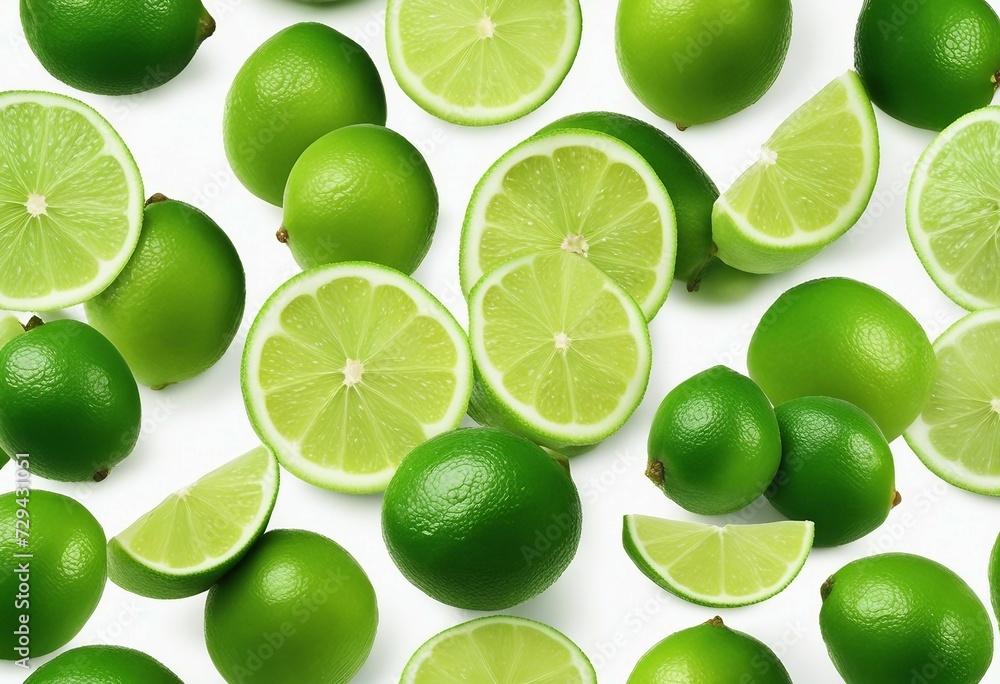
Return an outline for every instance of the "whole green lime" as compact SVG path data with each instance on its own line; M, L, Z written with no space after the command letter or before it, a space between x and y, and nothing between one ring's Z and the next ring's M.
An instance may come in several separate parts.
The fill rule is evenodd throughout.
M184 684L178 677L158 661L146 654L133 649L115 646L93 645L75 648L59 655L39 668L26 679L24 684Z
M332 130L345 126L364 123L385 125L387 116L385 94L380 76L372 60L360 45L332 28L321 23L299 23L278 32L255 51L237 73L226 100L223 127L225 150L235 175L250 192L273 205L281 206L286 182L295 162L311 144Z
M684 128L725 118L752 105L766 93L778 76L788 51L792 26L792 9L790 0L652 0L620 0L616 25L616 44L619 66L627 85L643 104L656 114Z
M742 682L757 684L791 684L791 680L784 666L771 649L761 642L747 634L733 630L724 625L721 618L716 617L704 624L677 632L660 641L641 658L628 679L627 684L734 684Z
M344 261L363 261L381 264L409 274L416 270L429 249L438 217L438 196L431 172L420 152L401 135L383 127L374 125L353 125L328 133L306 149L293 167L285 189L283 228L278 238L286 242L299 265L304 269Z
M820 627L832 661L847 684L912 684L917 681L937 684L976 684L982 680L993 658L993 627L985 607L969 586L948 568L920 556L894 553L873 556L849 563L827 580L822 589L823 604L820 613Z
M205 635L209 654L222 677L231 684L286 684L293 681L312 684L346 684L362 668L375 640L378 616L375 592L364 570L345 549L322 535L300 530L276 530L265 533L235 568L223 577L209 592L205 609Z
M218 361L232 342L243 316L246 290L245 274L238 253L226 234L213 220L192 206L154 194L145 210L142 231L135 251L119 277L99 295L84 305L89 322L112 341L125 358L139 382L157 389L198 375Z
M765 394L752 380L724 366L716 366L681 383L668 394L656 412L648 440L648 477L670 498L687 510L704 515L722 515L740 510L761 496L774 478L781 458L781 443L775 414Z
M873 102L884 111L899 120L915 126L940 131L965 114L990 104L993 99L1000 73L1000 20L987 0L866 0L857 23L855 54L856 68Z
M142 92L158 87L178 75L190 62L201 43L215 32L215 22L199 0L86 0L20 0L20 17L27 41L36 56L50 74L72 87L89 92L107 95L124 95Z
M874 421L860 409L842 400L825 397L803 397L779 405L775 410L781 433L782 454L780 468L766 494L774 508L789 519L812 521L815 525L814 545L820 547L843 545L864 537L879 527L899 500L895 487L895 470L891 449Z
M102 527L85 507L70 497L42 490L29 490L19 485L17 490L0 495L0 638L0 659L11 660L40 657L61 648L78 634L93 613L102 595L106 581L106 539Z
M924 330L912 315L890 296L866 284L846 278L827 278L808 282L793 288L781 295L762 317L749 346L747 363L751 377L756 380L775 405L803 396L830 396L854 404L874 419L889 443L898 437L918 416L930 395L935 378L937 362L932 346Z
M124 359L111 342L89 325L74 320L64 319L43 324L13 339L0 349L0 446L10 454L30 455L30 472L41 477L64 481L102 481L113 467L129 455L137 442L141 420L141 407L137 385Z
M577 551L582 523L580 498L571 478L557 461L533 443L503 431L477 428L444 433L415 448L403 461L386 490L382 513L383 535L391 557L405 577L431 597L446 604L470 610L504 610L535 597L554 583L568 566Z

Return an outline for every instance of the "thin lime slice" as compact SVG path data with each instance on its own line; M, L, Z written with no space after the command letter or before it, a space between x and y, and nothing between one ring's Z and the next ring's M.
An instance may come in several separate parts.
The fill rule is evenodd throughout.
M762 524L716 526L637 515L628 515L624 517L623 542L626 551L642 572L661 587L681 598L696 604L719 608L744 606L761 602L778 594L794 580L804 565L813 545L814 527L812 522L787 521Z
M598 132L572 129L539 135L515 147L497 162L480 181L469 205L462 236L460 267L463 290L468 294L483 275L512 260L537 253L568 253L583 256L618 282L639 304L647 319L652 319L665 300L672 280L677 238L674 209L666 190L653 169L635 150L615 138Z
M46 311L80 304L105 289L121 272L137 243L143 218L143 189L139 172L126 146L108 122L90 107L72 98L45 92L13 91L0 93L0 308L24 311Z
M193 484L174 493L111 540L108 545L108 572L110 579L120 586L139 595L161 599L183 598L206 591L245 554L264 530L270 517L278 493L279 477L277 460L266 448L259 447L206 475Z
M762 148L761 157L717 201L713 217L713 234L720 258L731 266L751 273L775 273L789 270L808 261L849 230L861 217L873 194L879 167L879 139L873 107L857 75L851 71L832 82L787 119Z
M510 616L491 616L470 621L441 632L421 646L408 663L399 684L462 684L477 683L530 684L597 684L595 670L583 652L568 638L549 626L527 619Z
M470 339L478 377L469 412L479 422L513 431L555 451L594 444L613 434L631 415L642 399L650 374L651 350L646 322L635 301L610 278L585 259L568 253L533 255L507 264L487 274L472 292L470 300Z
M453 123L481 126L506 122L522 117L544 104L556 92L574 62L581 39L582 17L578 0L431 0L389 0L387 13L386 36L390 65L401 88L421 107L435 116Z
M912 243L925 268L938 287L957 304L969 310L1000 307L1000 209L1000 107L988 107L964 116L942 132L923 154L914 171L907 202L907 224Z
M963 489L982 494L1000 496L1000 353L1000 308L970 314L951 327L934 344L938 362L936 381L928 401L919 417L904 433L905 440L927 467L945 481Z
M317 486L350 493L368 493L384 490L402 458L419 444L436 435L457 427L466 411L472 384L472 366L467 336L445 307L411 278L385 267L363 263L342 263L305 271L282 285L263 306L250 331L243 358L242 387L249 418L262 440L275 451L281 464L293 474Z

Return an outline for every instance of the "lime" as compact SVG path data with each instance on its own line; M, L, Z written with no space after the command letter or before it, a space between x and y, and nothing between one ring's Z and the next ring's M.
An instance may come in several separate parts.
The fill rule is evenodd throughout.
M997 540L992 551L989 563L989 579L991 594L991 601L995 615L1000 617L1000 535Z
M470 414L477 422L510 430L554 450L575 449L600 442L618 430L638 406L648 384L651 362L651 346L644 316L630 296L587 260L564 252L531 256L508 263L486 275L470 296L470 338L477 377L470 405Z
M278 238L287 243L299 265L305 269L336 262L365 261L381 264L409 274L416 270L429 249L438 217L438 195L431 172L419 151L402 136L388 129L373 125L355 125L339 129L327 134L308 147L292 168L284 194L284 222Z
M505 0L499 3L479 0L456 3L446 0L389 0L386 20L386 39L390 65L401 88L421 107L435 116L454 123L479 126L502 123L519 118L537 109L555 93L573 64L581 40L582 20L579 0Z
M74 88L104 95L128 95L156 88L177 76L191 61L202 42L214 33L216 24L199 0L162 0L151 4L148 0L20 0L20 15L27 42L38 59L50 74Z
M279 479L277 460L265 448L259 447L206 475L193 484L175 492L111 540L108 545L108 571L110 579L123 588L139 595L161 599L183 598L205 592L243 557L263 532L268 522L277 496Z
M344 126L363 123L385 125L387 116L385 94L379 74L372 60L360 45L332 28L321 23L300 23L282 30L260 46L237 73L226 99L223 127L226 154L236 176L249 191L269 203L280 206L288 176L300 155L314 142L328 132Z
M923 329L910 313L888 295L868 285L846 278L826 278L811 281L792 288L778 298L762 318L750 343L747 362L751 377L757 381L775 405L803 396L827 396L841 399L855 405L873 418L889 443L899 436L921 412L933 386L937 366L933 349Z
M142 184L137 167L127 148L108 122L91 108L76 100L53 93L14 91L0 94L0 307L24 311L45 311L76 305L94 296L110 284L126 264L139 238L143 209Z
M740 607L764 601L783 591L801 571L813 545L813 524L809 522L778 522L762 524L716 526L637 515L625 515L623 530L623 542L626 552L644 574L664 589L685 600L710 607Z
M218 362L232 341L243 317L246 289L244 271L238 254L229 238L214 221L194 207L154 194L147 207L138 246L124 269L110 286L84 305L89 322L110 339L121 352L139 381L156 389L196 376Z
M491 616L469 621L444 631L429 640L414 654L403 673L400 684L462 684L470 682L486 682L582 684L597 684L596 672L584 653L564 635L547 625L515 616Z
M0 446L10 454L27 454L30 458L30 472L45 478L64 481L102 481L111 469L130 454L137 441L141 422L141 409L138 389L125 361L111 343L92 327L78 321L65 319L43 324L10 341L0 349Z
M677 632L658 643L640 659L626 684L676 684L680 682L706 684L733 684L744 681L756 684L791 684L791 680L783 665L771 649L750 635L728 628L718 616L704 624Z
M951 570L931 560L910 554L893 553L873 556L849 563L827 580L822 589L823 604L820 613L820 627L832 661L847 684L913 684L917 677L939 684L975 684L981 681L990 665L993 653L993 627L985 607L969 586Z
M0 348L15 337L25 332L25 329L18 319L10 315L0 315ZM10 456L2 451L0 451L0 468L10 459Z
M616 24L616 44L619 66L626 83L639 100L654 113L683 127L716 121L749 107L763 96L777 78L787 54L792 30L792 8L790 0L701 0L694 2L675 0L620 0Z
M465 333L446 309L416 282L396 271L370 264L348 263L314 269L294 277L279 288L263 306L250 331L243 358L242 387L249 418L258 434L291 473L313 484L338 491L366 493L384 490L402 458L414 447L433 436L457 427L465 414L472 385L472 362Z
M907 225L913 246L932 279L949 298L969 310L1000 307L1000 286L994 276L1000 262L1000 170L995 162L1000 154L1000 107L988 107L963 117L948 128L928 147L915 168L907 201Z
M760 157L721 197L714 207L713 233L720 258L731 266L752 273L778 273L797 267L815 256L850 229L862 216L872 196L877 178L880 158L878 134L873 108L857 75L850 71L828 85L784 122L761 149Z
M582 256L616 280L639 304L648 320L652 318L665 301L671 284L676 250L675 216L671 200L652 167L633 148L606 134L573 128L535 136L507 153L481 178L468 207L461 241L460 268L463 291L468 295L484 274L521 257L541 253L564 253Z
M116 646L93 645L76 648L61 654L39 668L26 679L25 684L183 684L179 678L159 662L145 653L128 648Z
M532 599L555 583L574 557L580 539L582 522L581 501L574 483L562 467L542 449L524 439L502 431L480 428L459 430L436 437L413 450L402 463L386 491L382 512L383 537L392 558L404 576L425 593L442 603L469 610L503 610Z
M723 515L740 510L760 497L773 479L781 459L781 442L775 414L767 397L752 380L724 366L716 366L685 381L672 390L662 402L653 420L648 441L649 461L647 475L666 495L687 510L704 515Z
M103 593L106 581L105 534L100 524L85 507L72 498L48 491L27 489L20 483L15 491L0 495L0 556L3 560L0 575L0 660L15 660L39 657L61 648L78 634L93 613Z
M314 684L346 684L361 669L372 647L379 618L375 592L364 570L345 549L322 535L300 530L273 530L262 536L242 561L209 591L205 609L205 638L210 657L223 678L231 684L285 684L295 682Z
M989 104L993 99L1000 67L1000 21L987 0L923 0L903 4L896 0L865 0L857 26L855 53L856 67L873 101L888 114L908 124L934 130L942 130L964 114Z

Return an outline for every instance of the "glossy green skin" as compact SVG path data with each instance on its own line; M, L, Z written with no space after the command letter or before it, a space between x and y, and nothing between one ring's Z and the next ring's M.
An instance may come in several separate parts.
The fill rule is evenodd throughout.
M385 93L376 67L362 47L336 30L320 23L299 23L280 31L258 48L237 73L226 99L223 128L225 150L235 175L250 192L273 205L281 206L286 182L295 162L310 145L328 132L344 126L365 123L384 125L387 117Z
M754 684L791 684L791 680L781 661L765 644L746 634L725 627L718 617L706 623L674 633L657 644L640 659L626 684L735 684L750 681Z
M105 95L123 95L143 92L159 86L175 77L188 65L201 43L214 32L215 22L198 0L21 0L20 14L27 42L43 66L56 78L77 89Z
M899 120L918 127L940 131L965 114L988 105L993 99L996 88L996 76L1000 69L1000 19L986 0L915 0L906 4L895 0L866 0L857 25L855 55L856 68L873 102L884 111Z
M766 93L778 76L788 51L792 25L792 9L790 0L642 0L620 0L616 25L616 44L619 66L626 83L643 104L656 114L683 127L720 120L752 105Z
M995 615L1000 619L1000 537L999 535L990 557L988 574L991 592L991 601Z
M95 645L76 648L59 655L36 670L25 680L24 684L183 684L179 678L155 659L144 653L132 649L115 646Z
M933 348L924 330L912 315L890 296L868 285L846 278L826 278L808 282L786 291L765 313L754 334L748 350L748 367L751 377L756 380L775 405L803 396L828 396L844 400L858 407L874 419L889 443L898 437L919 415L930 395L935 377L937 363Z
M692 377L674 388L661 403L654 418L648 441L649 467L646 474L667 496L687 510L704 515L722 515L740 510L761 496L774 478L781 458L781 443L775 414L765 394L752 380L723 366L717 366Z
M383 535L390 554L400 571L418 588L442 603L469 610L503 610L527 601L551 586L568 566L576 552L581 533L582 513L578 491L562 466L539 447L510 433L491 429L464 429L440 435L413 450L404 460L386 490L382 515Z
M0 659L9 660L42 656L61 648L80 632L96 608L106 584L106 539L102 527L85 507L70 497L34 488L27 495L20 489L0 495L0 616ZM22 561L29 564L29 607L19 606L20 582L17 569ZM18 638L13 632L19 628L23 614L29 615L29 654L17 652ZM14 554L31 554L30 559L17 559ZM29 540L27 546L18 545L18 537ZM18 502L26 500L27 514Z
M843 545L864 537L882 525L893 507L896 495L894 462L891 449L874 421L857 407L843 401L826 397L804 397L779 405L775 410L781 431L782 459L773 483L766 493L773 507L788 519L813 521L815 525L814 547L826 547Z
M408 274L416 270L429 249L437 222L439 203L436 187L431 172L419 151L402 136L384 127L373 125L354 125L330 132L311 145L301 156L291 171L285 191L283 227L287 233L287 243L298 264L304 269L343 261L361 261L381 264Z
M0 319L0 348L13 338L23 333L24 329L20 322L13 316L8 315ZM10 456L2 451L0 451L0 468L10 459Z
M198 375L216 363L232 342L243 316L246 294L245 274L238 253L229 238L215 222L196 208L180 202L165 200L147 205L138 245L124 270L106 290L84 305L90 323L111 340L125 358L139 382L157 389Z
M64 319L46 323L10 341L0 349L0 446L10 454L29 454L32 474L60 481L100 481L116 465L130 454L137 441L141 422L141 407L137 385L125 361L112 343L91 326L74 320Z
M928 681L937 684L975 684L983 679L993 656L993 627L985 607L969 586L948 568L928 559L908 554L882 554L852 562L833 575L822 588L823 603L820 613L820 628L831 658L847 684L911 684L915 681Z
M312 684L346 684L361 669L373 645L378 621L376 594L364 570L346 550L324 536L301 530L276 530L265 533L235 568L223 577L209 592L205 609L205 634L208 651L219 673L231 684L286 684L290 682L308 682Z

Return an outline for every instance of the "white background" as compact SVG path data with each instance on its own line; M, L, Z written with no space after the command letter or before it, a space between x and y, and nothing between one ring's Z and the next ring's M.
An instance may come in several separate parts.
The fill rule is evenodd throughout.
M498 128L468 129L440 122L412 104L397 86L388 67L384 42L384 0L353 0L316 6L292 0L207 0L219 27L181 76L153 92L121 99L74 92L44 72L24 42L14 0L0 4L0 89L46 89L74 95L95 106L118 129L136 157L149 195L155 191L202 207L228 232L241 254L248 276L248 308L239 336L223 360L203 376L158 393L143 389L144 426L137 450L102 483L69 485L37 480L36 487L68 493L89 507L112 537L166 495L256 445L241 402L238 369L245 331L267 295L298 270L286 248L273 240L281 211L253 197L234 179L223 153L221 126L224 97L235 72L256 46L279 30L298 21L322 21L352 37L370 52L382 75L389 99L389 124L423 150L438 183L443 205L435 242L416 276L464 322L466 314L458 283L458 241L464 211L475 182L499 155L555 118L578 111L611 109L663 125L630 94L618 73L613 46L615 1L583 0L584 30L580 54L564 85L547 105L524 119ZM620 546L621 517L628 512L697 520L667 499L644 478L646 432L659 401L672 387L696 372L721 362L745 373L745 351L756 322L774 299L791 286L821 276L851 276L889 292L913 312L933 339L964 313L936 290L912 251L904 227L905 187L916 159L933 134L910 128L878 112L883 164L873 203L857 227L809 264L782 276L758 277L714 273L699 293L689 294L677 284L652 327L655 365L645 401L624 429L594 452L573 460L573 472L584 502L585 527L579 553L562 579L542 596L510 612L551 623L578 643L593 660L603 684L622 684L640 655L666 635L709 619L719 611L690 605L662 591L637 571ZM924 554L957 570L988 602L987 559L999 527L996 501L956 490L933 477L899 438L893 446L903 501L879 532L844 548L814 551L801 575L785 592L761 605L722 612L727 623L770 644L799 684L832 684L840 681L825 652L817 624L821 582L848 561L877 552L902 551ZM407 583L393 565L380 539L379 496L355 497L319 490L284 472L270 528L304 528L326 534L347 548L366 569L378 593L381 617L375 648L355 682L393 684L412 652L432 634L477 615L438 604ZM760 145L791 111L852 65L854 25L862 0L794 0L794 32L787 62L776 84L757 105L721 123L671 133L696 157L723 190L755 158ZM126 645L153 654L190 684L219 684L202 638L204 595L169 603L132 596L109 582L96 614L70 646L98 643ZM765 521L776 518L766 503L760 502L728 522ZM3 662L0 682L22 682L25 673ZM0 470L0 490L12 488L12 468ZM1000 680L998 663L985 681Z

